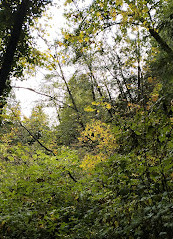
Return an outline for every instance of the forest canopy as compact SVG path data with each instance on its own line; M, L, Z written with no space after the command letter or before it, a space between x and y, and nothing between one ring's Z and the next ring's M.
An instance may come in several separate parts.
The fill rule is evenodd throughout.
M173 2L169 0L126 0L60 1L58 5L62 5L66 23L54 40L49 40L46 27L40 20L44 14L48 28L51 20L47 13L50 6L56 10L57 6L54 1L37 0L7 1L0 1L0 17L1 21L0 32L0 168L0 238L13 239L33 238L58 239L68 238L75 239L147 239L173 239L172 197L173 191L173 139L172 135L173 117ZM44 73L44 85L39 89L21 86L17 87L40 95L44 98L32 109L30 117L23 116L20 105L16 100L12 82L25 78L39 71ZM53 108L58 124L50 124L49 116L44 112L47 107ZM46 49L38 48L36 36L44 42Z

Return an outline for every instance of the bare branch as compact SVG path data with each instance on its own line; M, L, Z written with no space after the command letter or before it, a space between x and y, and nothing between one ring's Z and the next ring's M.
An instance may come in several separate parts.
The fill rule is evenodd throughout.
M54 152L53 151L49 149L39 141L40 140L36 138L30 131L31 130L29 130L22 124L20 120L17 120L20 125L21 127L25 129L34 140L38 142L40 146L44 148L46 151L50 152L55 156L56 156ZM16 118L17 119L17 117L14 111L11 109L11 110L13 114Z
M75 109L75 108L67 104L62 101L58 100L57 98L44 93L39 92L31 88L27 87L13 86L12 87L12 88L23 89L28 90L40 95L50 98L50 99L58 102L68 107L73 109L74 111Z
M33 139L39 143L39 145L47 151L53 154L53 156L57 156L56 155L52 150L48 148L39 141L30 131L31 130L29 130L22 124L20 120L17 120L21 127L25 129ZM77 182L77 181L72 174L68 171L67 172L68 174L71 179L75 182ZM15 117L17 118L15 112L11 109L12 112ZM56 160L58 160L57 157Z

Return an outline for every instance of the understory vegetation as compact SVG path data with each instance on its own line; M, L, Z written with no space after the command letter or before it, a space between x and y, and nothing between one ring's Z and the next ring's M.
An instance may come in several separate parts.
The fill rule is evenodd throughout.
M0 239L155 239L173 239L173 140L172 132L173 120L173 1L138 0L134 1L119 0L113 1L94 0L89 3L70 1L66 1L64 9L67 23L61 35L57 37L53 43L49 43L46 30L38 20L50 2L33 0L25 13L11 63L7 61L9 48L15 41L11 41L16 19L22 8L23 1L1 1L0 5L1 9L0 16L3 20L0 29L1 44L0 49L0 81L1 85L0 100ZM39 89L22 89L32 91L43 96L43 100L34 107L29 118L22 115L19 103L16 103L13 89L15 78L25 78L39 70L45 72L44 85ZM35 40L31 33L30 29L34 29L47 46L46 50L40 51L35 46ZM53 124L44 110L45 106L54 108L56 112L57 124ZM11 64L6 78L4 67L7 63Z

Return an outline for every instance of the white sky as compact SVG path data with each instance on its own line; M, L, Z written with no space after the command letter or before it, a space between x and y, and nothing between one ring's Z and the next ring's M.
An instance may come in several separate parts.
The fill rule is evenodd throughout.
M61 4L62 6L60 7L56 6L58 7L51 6L49 11L48 12L52 19L49 19L49 20L48 24L51 25L51 28L48 26L46 30L50 35L48 41L49 41L53 43L53 40L60 34L61 30L65 23L65 19L63 16L63 4ZM37 102L43 98L35 93L31 91L23 89L15 89L16 100L20 102L21 107L22 111L22 114L28 117L30 116L32 108L34 107ZM23 87L31 88L37 91L39 91L39 89L44 77L44 70L40 68L36 73L34 77L28 75L28 79L23 81L19 80L14 80L12 85ZM46 46L42 40L39 40L38 45L40 50L45 50ZM43 15L43 17L40 21L41 23L45 23L44 22L45 17ZM47 111L49 110L48 114L52 114L52 110L50 109L45 110ZM54 0L55 3L59 3L57 4L60 5L58 0Z
M65 19L63 16L64 10L64 6L63 4L65 0L53 0L53 2L58 5L56 6L51 6L48 12L47 12L50 17L51 15L51 19L44 21L48 18L44 16L38 21L42 24L47 24L47 26L45 25L45 29L49 34L50 36L46 39L50 42L53 43L54 39L58 38L59 35L60 37L61 31L61 27L62 29L65 25ZM28 117L30 116L32 108L36 105L36 103L40 101L43 97L31 91L23 89L15 89L15 93L17 101L19 101L21 106L22 112L22 114ZM28 79L23 81L15 79L12 85L29 88L31 88L37 91L41 90L40 89L41 83L43 88L44 81L43 81L45 70L38 68L38 71L36 72L35 77L28 76ZM46 50L46 46L43 40L39 40L38 42L38 46L39 50ZM52 118L53 115L56 115L56 111L50 108L46 108L46 113ZM93 0L85 0L87 1L82 1L80 2L79 7L83 7L90 4ZM79 3L79 1L77 0L75 1ZM35 33L32 34L35 36Z
M53 0L53 3L57 6L52 6L49 8L48 15L52 17L48 21L48 26L46 26L46 30L50 35L47 40L53 43L53 40L57 38L61 33L61 27L62 29L65 25L65 19L63 15L64 11L64 4L65 0ZM16 100L20 102L20 105L22 110L22 114L28 117L30 116L32 108L36 105L37 101L38 103L43 97L31 91L23 89L15 89ZM40 68L36 73L35 77L28 76L28 80L21 81L20 79L18 80L14 80L13 85L23 87L31 88L37 91L39 91L39 89L43 81L44 75L44 70ZM39 50L45 50L46 46L43 40L39 40L38 42ZM55 116L55 110L51 109L52 108L48 108L44 110L46 111L46 112L52 119L53 113ZM87 0L85 1L81 1L81 3L77 6L82 7L83 7L90 4L93 0ZM43 24L47 18L43 16L39 21Z

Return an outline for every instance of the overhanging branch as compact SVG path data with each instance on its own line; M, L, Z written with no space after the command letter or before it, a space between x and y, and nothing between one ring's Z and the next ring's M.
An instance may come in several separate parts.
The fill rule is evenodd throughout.
M31 130L26 129L28 128L24 126L20 121L21 120L17 120L21 127L25 129L33 139L39 143L39 145L47 151L51 153L55 156L57 155L53 152L53 151L49 149L39 141L40 140L36 138L30 131ZM16 115L13 110L11 110L14 116L17 118Z
M73 109L74 111L75 109L75 108L67 104L62 101L58 100L57 98L44 93L39 92L31 88L27 87L16 86L12 86L12 88L21 89L23 89L28 90L40 95L50 98L50 99L58 102L68 107Z

